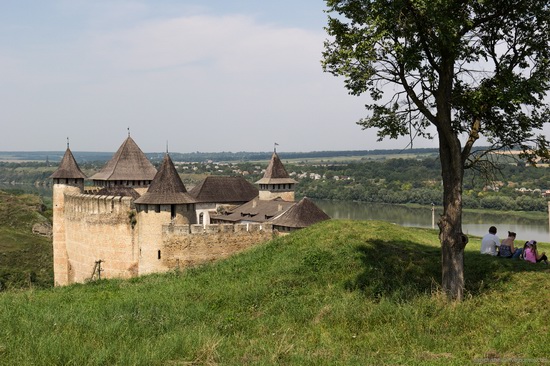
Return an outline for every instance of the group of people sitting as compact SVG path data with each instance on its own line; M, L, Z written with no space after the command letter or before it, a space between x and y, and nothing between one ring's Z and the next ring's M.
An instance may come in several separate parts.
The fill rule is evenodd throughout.
M516 238L516 233L508 231L508 237L501 242L497 235L497 228L492 225L489 229L489 233L482 238L481 245L481 253L508 258L520 258L533 263L542 262L548 265L548 258L545 252L539 253L537 249L537 242L534 240L527 241L522 248L515 247L514 242Z

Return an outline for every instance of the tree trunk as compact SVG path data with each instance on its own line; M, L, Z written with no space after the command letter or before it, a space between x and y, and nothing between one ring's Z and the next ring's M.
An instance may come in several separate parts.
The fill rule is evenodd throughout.
M440 231L439 237L442 249L442 288L448 299L455 301L459 301L463 300L464 284L464 249L468 239L462 232L462 187L464 170L458 140L453 141L450 143L440 133L440 155L442 171L442 176L444 188L443 196L443 213L438 224Z
M454 58L452 54L443 54L439 75L439 84L436 96L437 113L435 124L438 130L440 158L443 184L443 213L438 224L440 231L439 236L442 249L442 289L450 301L462 301L464 292L464 249L468 239L462 232L462 193L464 170L464 164L461 143L459 139L459 133L453 128L452 117L452 89L454 77Z

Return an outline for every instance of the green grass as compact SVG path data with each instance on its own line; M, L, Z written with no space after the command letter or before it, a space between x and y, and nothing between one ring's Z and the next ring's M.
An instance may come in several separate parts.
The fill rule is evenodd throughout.
M37 287L51 287L53 283L52 242L50 238L41 237L33 234L32 229L33 224L48 221L43 215L44 206L40 196L29 194L21 194L15 195L0 191L0 291L7 289Z
M479 239L472 238L465 254L467 297L462 303L448 304L439 291L440 255L437 232L425 229L414 229L378 222L329 221L269 242L226 260L180 272L147 276L127 281L110 280L53 289L1 293L0 299L0 364L7 365L272 365L456 365L487 363L489 357L504 365L520 359L537 364L549 362L550 270L545 266L479 255Z

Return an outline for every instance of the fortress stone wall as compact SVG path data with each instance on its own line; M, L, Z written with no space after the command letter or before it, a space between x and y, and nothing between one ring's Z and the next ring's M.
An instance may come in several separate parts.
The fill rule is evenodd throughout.
M53 222L52 226L53 248L54 282L57 285L65 285L69 283L69 270L68 257L66 245L66 228L64 216L65 208L65 194L79 194L83 188L83 183L71 185L66 180L62 183L53 184Z
M171 268L186 267L213 261L222 258L226 258L235 253L240 252L257 244L271 239L273 235L272 225L268 224L213 224L211 225L163 225L162 232L163 250L165 254L162 260L165 266Z
M172 268L167 266L163 260L164 252L163 254L162 229L163 225L170 224L190 224L195 222L195 214L192 203L189 205L139 205L145 207L139 210L137 217L137 224L139 235L139 241L140 245L139 254L140 259L139 264L139 275L158 272L164 272Z
M258 190L244 181L236 181L226 177L221 181L206 180L200 185L201 189L192 195L187 191L168 153L157 171L128 133L128 137L103 169L89 178L81 171L68 145L59 167L51 176L53 180L53 244L55 285L66 285L77 282L84 282L101 274L101 278L129 278L145 274L162 272L196 265L227 257L257 244L271 239L276 232L271 224L225 224L209 225L211 213L221 207L251 203L251 197L256 197ZM290 179L275 151L263 177L260 181L259 201L279 198L294 204L294 180ZM267 219L283 213L281 204L276 212L272 204L265 204L265 210L274 213L259 215ZM232 212L237 218L226 218L226 222L242 221L247 214ZM94 187L84 187L85 178L93 181ZM258 200L252 199L253 208L259 211ZM100 195L99 192L107 192L111 195ZM100 262L100 272L96 266ZM311 214L311 208L305 214Z
M138 266L138 249L137 234L135 230L135 212L132 199L128 197L119 197L79 194L66 194L65 199L65 217L66 249L69 260L68 265L69 269L68 273L69 283L82 282L91 278L96 261L101 260L102 277L109 278L118 277L127 278L137 276Z
M62 187L58 194L57 224L54 228L54 248L57 252L54 271L56 275L56 285L62 285L85 282L92 277L96 261L101 260L101 278L131 278L142 274L164 272L174 269L192 266L224 258L272 238L273 229L271 224L232 224L202 225L194 224L196 216L193 205L158 205L149 205L146 210L136 210L132 198L83 194L78 187Z

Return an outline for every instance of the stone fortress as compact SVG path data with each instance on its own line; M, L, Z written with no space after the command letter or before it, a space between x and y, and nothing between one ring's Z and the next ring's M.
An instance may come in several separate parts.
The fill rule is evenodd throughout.
M294 189L297 182L290 178L275 150L262 179L257 182L259 189L241 177L209 176L188 192L167 152L158 171L128 134L128 137L101 171L90 177L92 185L84 184L87 178L80 169L68 145L58 168L51 176L53 180L53 248L55 285L60 286L84 282L92 278L127 278L191 266L225 257L272 238L275 234L290 232L330 218L307 197L295 203Z

